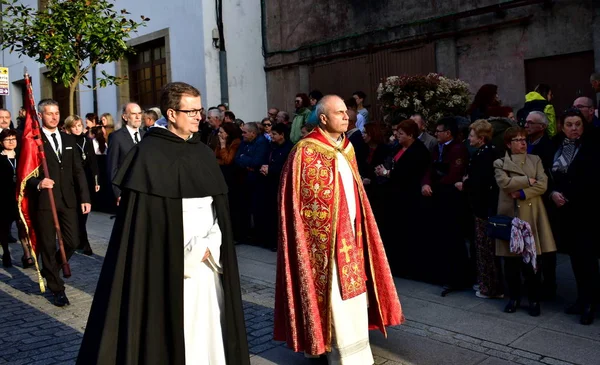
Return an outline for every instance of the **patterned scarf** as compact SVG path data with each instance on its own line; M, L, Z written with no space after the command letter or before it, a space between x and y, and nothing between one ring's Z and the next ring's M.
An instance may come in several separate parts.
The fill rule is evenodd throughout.
M563 140L561 152L557 159L554 162L552 169L552 171L557 172L566 173L570 165L574 158L577 151L577 144L578 140L573 140L566 138Z

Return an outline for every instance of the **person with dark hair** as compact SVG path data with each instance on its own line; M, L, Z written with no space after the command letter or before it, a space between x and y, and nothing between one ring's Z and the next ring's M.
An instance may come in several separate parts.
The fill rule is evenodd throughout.
M3 267L12 267L12 261L8 245L10 241L10 234L12 223L19 220L18 215L18 209L16 195L16 180L18 157L16 150L18 145L18 138L16 130L12 129L4 129L0 134L0 199L2 202L2 206L0 210L0 244L3 250L2 263ZM21 259L24 269L34 265L33 259L28 248L25 240L21 240L24 254Z
M77 360L78 365L103 364L231 364L250 365L243 313L236 253L232 242L231 223L227 198L227 187L213 153L200 139L198 133L201 105L200 92L193 86L179 81L164 85L160 99L161 112L167 121L167 128L152 128L128 155L113 182L121 187L122 197Z
M538 263L545 253L556 252L556 247L553 235L542 198L548 186L548 178L544 171L544 167L539 156L527 154L527 132L523 128L513 127L505 131L504 138L507 149L504 157L494 161L495 177L499 190L497 214L512 217L516 217L529 224L534 246L530 249L536 253L529 263L524 263L524 256L514 253L511 249L511 242L504 240L496 239L496 255L504 258L504 272L510 298L504 310L507 313L513 313L519 308L521 299L521 276L524 276L526 285L529 304L529 316L540 316L541 284L541 271L538 267Z
M84 169L82 165L82 158L75 137L59 131L58 126L60 118L59 105L54 99L44 99L38 103L38 112L42 122L41 134L48 170L49 176L44 176L44 172L41 168L39 176L28 179L26 187L31 197L35 197L37 203L34 207L34 227L42 260L43 268L41 272L47 282L47 286L54 295L53 304L59 307L71 304L65 293L64 282L60 274L63 262L59 262L60 255L57 254L56 231L53 215L57 214L61 232L64 239L64 250L68 261L79 245L78 222L78 209L83 214L87 214L91 211L90 196ZM51 189L55 204L51 203L49 192L45 189ZM54 205L56 211L51 210Z
M222 113L224 113L229 110L227 105L223 104L219 104L216 108L217 109ZM234 117L233 119L235 119Z
M262 218L264 231L264 245L272 251L277 251L278 235L278 190L282 169L293 146L287 137L287 129L285 125L281 124L276 124L271 130L271 149L267 163L261 167L260 172L264 177L265 189L265 207Z
M345 101L346 106L349 111L354 111L356 114L356 127L362 132L366 131L365 130L366 120L363 115L364 114L358 113L358 107L355 99L353 98L347 98Z
M228 110L223 113L223 122L226 123L232 123L235 121L236 117L234 113L232 111Z
M367 96L363 91L355 91L352 96L355 100L357 105L357 111L364 119L365 123L368 123L369 119L369 113L364 104L366 100Z
M593 213L600 203L600 194L597 184L600 179L598 165L600 158L600 149L594 136L591 132L594 127L589 124L580 110L573 108L566 111L561 120L561 130L555 139L555 151L551 169L552 177L549 183L550 203L554 208L553 225L560 248L568 253L575 278L577 290L575 303L566 309L565 313L580 315L580 324L589 325L594 321L595 311L600 304L600 273L598 257L597 216Z
M301 131L302 127L306 124L311 112L309 108L310 104L309 99L307 95L303 93L296 94L295 101L296 114L293 119L290 134L290 139L292 143L296 143L300 140L301 136Z
M97 114L93 113L87 113L85 116L85 123L84 129L87 131L92 130L90 129L98 125L98 118Z
M263 131L262 131L265 138L270 142L272 141L272 137L271 133L273 125L273 124L269 118L263 118L263 119L260 124Z
M144 125L143 130L147 132L149 129L156 126L156 123L159 118L158 114L155 110L149 109L148 109L144 111L143 116L143 121Z
M308 124L314 124L314 125L318 124L318 119L316 113L316 105L318 102L323 96L323 94L318 90L314 90L309 93L309 97L311 113L307 121Z
M228 166L232 165L238 148L241 142L242 131L235 123L222 123L218 132L219 144L216 149L215 152L219 165L224 166Z
M491 84L485 84L480 87L476 94L472 103L467 110L467 112L470 117L471 122L481 119L486 119L489 115L488 108L496 107L500 105L498 98L498 89L497 85Z
M549 136L552 137L557 134L556 117L554 108L551 103L553 95L550 86L546 84L538 84L533 91L529 92L525 97L525 104L517 113L517 119L520 126L524 126L529 113L533 111L539 111L545 114L548 121L546 130Z
M470 286L472 281L468 256L465 243L463 230L465 210L462 194L455 186L456 182L461 182L465 172L469 157L466 145L457 139L458 127L455 117L449 116L441 119L436 123L436 137L438 141L438 147L433 154L431 167L424 177L421 190L423 196L427 198L425 202L431 206L431 210L438 214L435 219L437 226L433 236L432 248L436 250L437 258L440 262L433 281L444 284L443 296L452 291Z
M421 193L421 182L431 163L431 154L419 137L421 132L416 122L397 117L392 120L391 125L394 137L398 142L398 146L391 151L391 162L388 166L378 165L375 170L377 175L387 180L383 187L381 198L385 200L384 213L381 225L382 237L392 272L395 276L399 276L422 280L428 276L423 273L431 269L417 262L416 258L426 256L425 250L421 250L419 242L422 238L424 228L420 205L422 200Z

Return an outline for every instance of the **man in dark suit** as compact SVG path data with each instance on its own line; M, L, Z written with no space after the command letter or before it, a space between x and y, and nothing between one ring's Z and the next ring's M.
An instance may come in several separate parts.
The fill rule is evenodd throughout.
M134 145L140 142L145 132L140 129L142 121L142 111L139 105L135 103L128 103L123 106L122 113L122 119L125 125L120 129L114 132L109 135L107 156L108 173L111 181L114 179L127 154ZM113 185L113 191L118 204L121 192L119 188Z
M88 214L91 209L89 192L80 154L74 137L59 131L58 127L60 116L58 103L50 99L41 100L38 106L39 114L42 121L42 137L44 150L48 167L49 176L44 176L44 171L40 168L39 177L30 179L27 183L27 187L37 203L34 219L34 223L43 265L42 274L46 279L48 287L54 295L54 305L61 307L70 303L65 293L64 282L60 276L60 271L62 264L56 245L56 230L54 224L49 195L45 189L52 189L64 245L67 261L79 244L78 231L78 218L76 209L81 209L84 214ZM81 204L77 207L78 196Z
M431 211L435 213L435 228L431 233L432 242L430 249L436 254L431 256L435 260L436 274L435 281L440 281L445 284L442 296L454 290L464 288L471 283L468 254L466 248L462 227L464 226L465 206L461 193L454 185L458 182L462 182L469 159L468 152L464 143L457 139L458 127L455 118L450 116L442 118L436 123L436 136L438 144L432 155L433 160L430 169L425 175L422 182L422 195L427 198L423 202L430 206Z

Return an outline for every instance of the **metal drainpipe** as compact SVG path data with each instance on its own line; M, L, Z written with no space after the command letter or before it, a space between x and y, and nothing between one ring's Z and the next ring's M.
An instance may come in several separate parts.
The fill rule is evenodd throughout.
M221 99L221 103L229 107L228 81L227 66L227 55L226 51L225 44L222 16L223 15L222 8L222 0L217 0L217 26L219 33L219 69L220 79Z
M92 67L92 77L93 107L93 112L94 114L98 115L98 110L97 89L97 85L96 66Z

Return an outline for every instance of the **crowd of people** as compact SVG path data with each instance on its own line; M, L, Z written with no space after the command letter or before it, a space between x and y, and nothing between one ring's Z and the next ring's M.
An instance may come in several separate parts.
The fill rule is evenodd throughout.
M329 310L320 299L295 288L294 270L323 283L291 256L305 254L307 262L327 266L328 257L339 259L341 296L333 306L343 313L346 299L362 294L359 305L378 289L355 284L368 277L386 284L387 273L443 285L442 297L456 290L474 289L479 299L509 298L503 311L514 314L526 294L530 316L541 315L541 302L556 299L556 251L568 252L577 285L577 297L565 312L580 315L580 324L592 324L600 297L600 276L597 245L593 238L593 215L589 213L600 201L597 188L600 154L600 121L592 99L581 96L565 111L557 114L551 103L554 90L542 83L524 97L524 106L516 112L500 103L497 85L482 85L464 116L451 115L429 122L421 115L387 115L380 121L370 120L362 90L344 99L317 91L296 94L294 113L271 107L261 122L243 122L225 104L203 109L199 92L185 83L170 83L164 90L160 107L144 110L135 102L126 103L121 110L121 128L116 128L111 114L70 116L61 121L57 103L47 98L38 104L43 140L51 177L40 174L26 183L35 204L34 226L41 246L42 271L58 307L70 304L60 277L61 263L56 253L55 232L45 189L52 189L63 234L67 260L78 247L87 255L94 254L85 230L89 210L119 211L98 289L103 295L93 305L90 326L95 333L83 340L89 345L106 342L107 348L117 351L112 340L98 334L113 317L129 311L129 298L113 291L141 277L162 286L141 296L180 296L177 280L184 276L187 291L202 295L204 290L218 292L209 308L219 311L227 307L226 321L208 328L241 337L239 289L233 243L260 245L278 252L278 287L279 297L314 304L317 311ZM20 112L18 128L12 128L9 110L0 110L1 145L0 182L5 204L0 229L4 267L13 265L8 246L12 223L18 220L15 181L24 116ZM332 345L329 337L316 342L298 337L299 333L282 324L298 314L282 301L276 303L276 336L298 351L317 356ZM364 322L383 329L404 320L397 297L390 297L387 308L380 307L373 325L370 311ZM173 259L173 252L161 246L161 239L185 241L185 263ZM240 351L247 354L247 347L236 342L214 354L216 364ZM170 265L181 265L183 272L162 277L144 276L150 267L167 272ZM346 328L336 317L314 328L326 334L328 326ZM153 221L181 226L181 232L160 229L148 226ZM33 266L32 252L23 244L22 267ZM132 270L126 269L132 254L147 258ZM196 350L186 345L185 356L203 357L199 340ZM340 236L337 251L329 253L326 239ZM383 263L375 268L361 267L371 255ZM176 332L170 345L182 351L181 333ZM202 237L201 257L188 254ZM509 229L500 234L497 221L508 218ZM197 286L208 276L216 278L210 288ZM592 75L591 83L600 93L600 75ZM147 356L167 357L157 349L148 350ZM185 337L206 338L210 333L187 333ZM200 272L196 259L207 263L208 271ZM154 242L139 252L140 241L146 239ZM122 323L115 325L115 332L132 330ZM212 224L193 227L192 222L206 219ZM335 343L338 353L353 343ZM343 280L357 274L349 288ZM356 256L365 244L372 250ZM223 298L234 298L231 308ZM178 206L172 206L172 199L182 200ZM359 356L373 357L365 350ZM101 356L96 350L89 356Z

